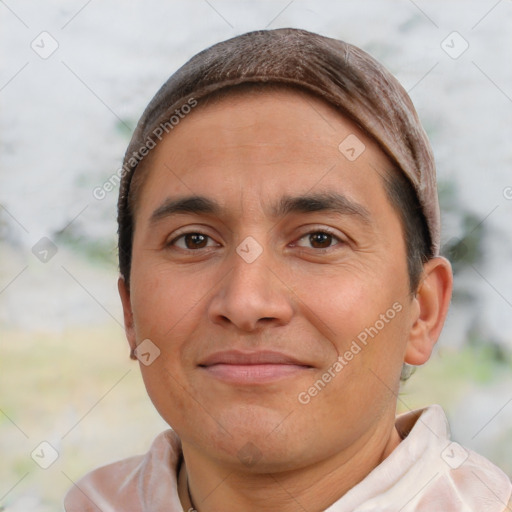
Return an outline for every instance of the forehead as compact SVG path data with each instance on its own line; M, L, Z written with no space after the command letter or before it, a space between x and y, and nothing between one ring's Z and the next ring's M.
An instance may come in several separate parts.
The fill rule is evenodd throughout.
M326 101L306 92L286 86L245 86L230 89L200 101L191 113L183 117L178 125L160 141L143 162L136 173L131 194L139 199L147 181L156 181L160 184L152 187L153 193L162 190L164 180L169 186L171 175L176 182L175 191L184 186L192 193L204 194L205 188L209 191L221 190L237 182L240 188L258 190L267 195L269 191L269 181L276 184L280 181L290 188L310 188L323 185L329 188L341 183L348 192L355 176L368 187L383 187L382 179L374 179L388 173L391 163L374 141L357 126Z
M276 84L242 84L237 86L218 91L198 101L198 105L190 115L185 117L180 125L188 125L191 121L195 124L194 129L198 130L208 124L216 126L222 131L209 134L212 141L221 135L226 136L229 132L235 137L241 137L253 128L264 127L259 135L276 135L275 142L291 142L296 139L299 132L309 137L308 146L309 151L318 143L330 144L336 150L339 133L346 131L366 137L366 134L341 111L324 99L298 87ZM254 137L255 133L253 130L249 136Z

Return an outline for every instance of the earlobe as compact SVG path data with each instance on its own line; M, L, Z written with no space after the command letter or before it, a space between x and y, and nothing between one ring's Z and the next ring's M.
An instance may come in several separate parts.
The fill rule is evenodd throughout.
M410 331L404 359L406 363L413 365L422 365L429 359L443 327L451 298L453 278L451 266L448 260L442 257L435 257L427 262L424 266L423 275L414 299L416 312Z
M118 289L122 304L123 310L125 332L131 351L130 356L132 359L136 359L134 353L136 346L135 330L133 320L133 314L131 304L129 288L123 276L120 276L118 280Z

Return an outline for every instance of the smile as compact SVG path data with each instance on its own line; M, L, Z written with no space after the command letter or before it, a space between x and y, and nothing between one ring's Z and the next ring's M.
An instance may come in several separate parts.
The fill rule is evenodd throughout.
M247 353L236 351L225 351L214 354L201 363L199 367L213 377L229 383L242 385L247 384L263 384L282 379L296 376L313 367L285 354L276 352L266 351Z

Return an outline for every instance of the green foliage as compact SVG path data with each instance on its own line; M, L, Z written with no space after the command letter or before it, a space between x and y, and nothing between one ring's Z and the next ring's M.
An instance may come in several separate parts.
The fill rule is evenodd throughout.
M137 123L130 119L121 119L116 122L115 129L116 133L120 134L124 139L129 140L130 139L136 124Z
M117 266L117 254L116 241L112 239L105 240L96 238L89 238L78 232L77 228L72 225L61 231L55 234L54 238L57 245L67 246L80 255L89 262L93 264L97 264L105 266Z
M445 181L438 184L438 189L441 212L456 218L461 228L462 234L456 237L451 238L443 245L441 253L451 261L455 275L465 268L481 263L483 258L482 241L485 235L485 225L482 219L473 212L462 206L457 200L457 193L454 183ZM455 288L455 292L459 291Z

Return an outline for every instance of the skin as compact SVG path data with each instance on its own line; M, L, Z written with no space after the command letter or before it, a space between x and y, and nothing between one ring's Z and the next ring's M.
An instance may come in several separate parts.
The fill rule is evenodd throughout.
M387 157L362 131L321 100L289 89L235 94L194 110L151 153L147 173L137 201L130 287L120 277L119 288L124 310L127 337L132 349L148 337L162 353L150 366L140 365L145 384L155 407L182 439L184 461L179 474L179 493L185 511L191 506L186 485L199 512L324 510L359 482L397 446L400 440L393 424L402 363L418 365L427 361L442 327L451 295L452 275L448 261L440 257L427 262L416 294L409 290L405 245L399 216L387 199L382 177L392 166ZM230 383L200 365L210 354L231 348L247 353L263 350L279 351L296 358L303 364L281 378ZM397 302L402 308L307 405L299 402L298 394L308 390L349 348L360 332L371 326ZM336 193L345 197L358 211L292 211L277 216L274 207L285 197ZM219 202L219 212L182 212L151 218L166 201L193 195ZM352 163L338 149L339 143L353 133L365 144L365 151ZM250 235L263 251L252 263L246 262L235 249ZM241 456L248 451L255 457L251 465ZM210 238L184 237L182 233L200 233Z

